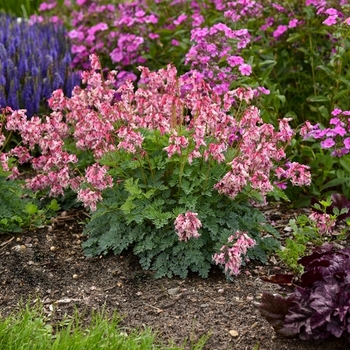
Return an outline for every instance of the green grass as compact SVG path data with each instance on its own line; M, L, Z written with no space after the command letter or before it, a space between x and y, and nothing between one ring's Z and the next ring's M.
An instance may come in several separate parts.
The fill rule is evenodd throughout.
M97 350L101 349L132 350L180 350L185 348L186 342L181 348L170 344L166 346L161 343L150 329L126 331L119 327L120 317L116 314L110 317L103 311L92 314L89 324L84 326L80 316L77 311L72 318L67 318L55 325L51 325L48 318L42 311L42 305L37 305L30 308L29 303L21 307L19 311L13 313L6 318L0 317L0 350ZM209 337L207 336L201 338L197 344L187 344L191 350L201 350Z
M4 0L0 0L0 10L3 12L21 17L28 17L37 11L37 10L39 6L42 1L40 0L18 0L14 1Z
M0 0L0 11L20 17L28 18L29 17L33 14L38 12L39 5L43 2L46 2L43 0ZM60 5L62 5L64 0L59 0L56 2Z

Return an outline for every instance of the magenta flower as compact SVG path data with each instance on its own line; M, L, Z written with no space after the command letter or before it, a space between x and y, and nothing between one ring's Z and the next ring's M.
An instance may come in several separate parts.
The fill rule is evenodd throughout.
M328 26L331 26L337 23L337 20L338 16L336 15L333 15L329 16L326 20L325 19L322 23Z
M242 65L244 62L243 58L239 56L231 56L227 57L227 62L230 66L234 67L238 65Z
M181 14L177 19L172 22L177 26L179 25L187 19L187 15L183 14Z
M335 141L331 138L328 138L326 139L320 143L322 148L326 148L325 149L333 147L335 145Z
M346 137L348 138L345 138L343 142L344 142L344 147L348 150L350 150L350 137Z
M176 218L174 224L175 226L175 230L178 236L180 241L184 241L183 240L186 242L191 238L197 238L201 235L199 234L198 229L203 226L202 225L201 221L197 218L198 214L199 213L187 212L185 214L181 214Z
M273 32L273 36L274 38L278 38L284 34L288 29L289 28L285 25L279 25L275 31Z
M40 4L39 9L38 7L39 12L46 11L48 11L56 7L57 3L55 1L48 3L44 2Z
M336 108L330 113L334 116L336 116L342 113L342 110L337 108Z
M299 19L294 19L290 20L290 21L288 25L288 28L293 28L297 27L299 21L297 20Z
M243 64L238 67L238 68L241 74L247 76L249 76L252 72L252 67L250 65L246 64Z

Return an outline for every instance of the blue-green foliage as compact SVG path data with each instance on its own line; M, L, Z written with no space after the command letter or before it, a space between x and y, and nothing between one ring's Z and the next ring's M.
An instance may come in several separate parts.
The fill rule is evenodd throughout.
M191 165L181 156L174 155L169 159L160 146L167 143L167 137L156 132L147 134L144 143L145 149L152 151L149 157L140 157L120 151L107 154L101 162L112 167L111 172L115 178L124 178L117 187L103 191L103 199L84 231L90 237L83 245L87 257L105 254L111 251L116 255L131 247L143 268L156 271L156 277L176 275L185 278L190 270L204 277L208 276L212 261L212 256L226 243L228 238L238 230L246 231L258 244L247 254L250 258L266 261L266 252L278 247L276 239L271 236L263 239L260 233L264 230L276 234L274 230L266 224L263 214L249 205L244 194L234 201L219 194L213 187L223 175L224 166L211 166L202 160L196 158ZM178 215L187 211L196 212L202 224L199 238L190 238L187 242L179 240L174 228L174 221Z

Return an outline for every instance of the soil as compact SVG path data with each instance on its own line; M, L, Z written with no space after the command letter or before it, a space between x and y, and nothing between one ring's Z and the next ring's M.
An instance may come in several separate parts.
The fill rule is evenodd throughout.
M259 315L258 306L263 291L276 292L286 291L281 286L264 282L262 278L284 271L282 265L275 256L267 265L250 264L243 268L242 273L230 283L219 268L213 268L209 278L205 279L192 275L185 279L154 279L152 273L141 269L136 258L129 251L121 256L108 256L92 258L84 257L80 243L85 239L81 222L85 222L86 214L81 210L72 210L59 216L53 225L17 235L0 234L0 316L4 317L18 308L21 299L26 301L29 297L32 303L39 299L43 304L45 313L52 322L59 322L66 315L71 316L76 308L84 314L87 321L92 310L100 310L104 307L109 312L115 311L123 317L120 325L126 334L134 328L151 327L158 335L160 340L165 343L172 340L178 345L183 345L185 340L187 349L202 336L211 333L204 349L221 350L235 349L246 350L312 350L333 350L349 349L349 345L345 340L331 339L320 343L284 338L276 334L267 322ZM283 212L277 208L266 210L267 217L272 217L282 234L288 234L283 228L293 214Z

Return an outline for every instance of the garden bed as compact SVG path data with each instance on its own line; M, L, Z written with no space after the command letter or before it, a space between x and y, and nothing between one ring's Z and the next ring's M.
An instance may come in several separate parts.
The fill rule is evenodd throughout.
M263 291L282 291L280 286L264 282L262 278L284 270L278 259L272 258L268 264L263 266L252 263L242 269L242 273L231 282L227 281L219 268L214 268L206 280L193 275L186 279L154 279L151 272L141 270L137 260L130 252L120 256L108 256L92 258L84 257L81 247L83 226L80 224L86 220L86 214L80 210L73 210L58 218L54 226L42 228L19 235L0 235L0 281L1 285L0 302L0 316L5 316L16 309L20 300L26 300L30 297L33 302L38 299L44 303L44 311L53 324L58 322L66 315L72 316L75 308L85 313L86 320L92 311L106 307L107 311L117 311L123 318L121 325L127 334L132 328L148 326L158 333L162 340L172 340L180 346L186 338L188 347L204 335L211 334L205 349L221 350L232 349L287 350L308 349L348 349L348 342L331 339L320 343L303 341L296 339L287 339L277 335L268 323L260 315L257 307ZM265 213L272 218L285 237L287 233L283 229L290 217L296 214L277 208L271 208Z

